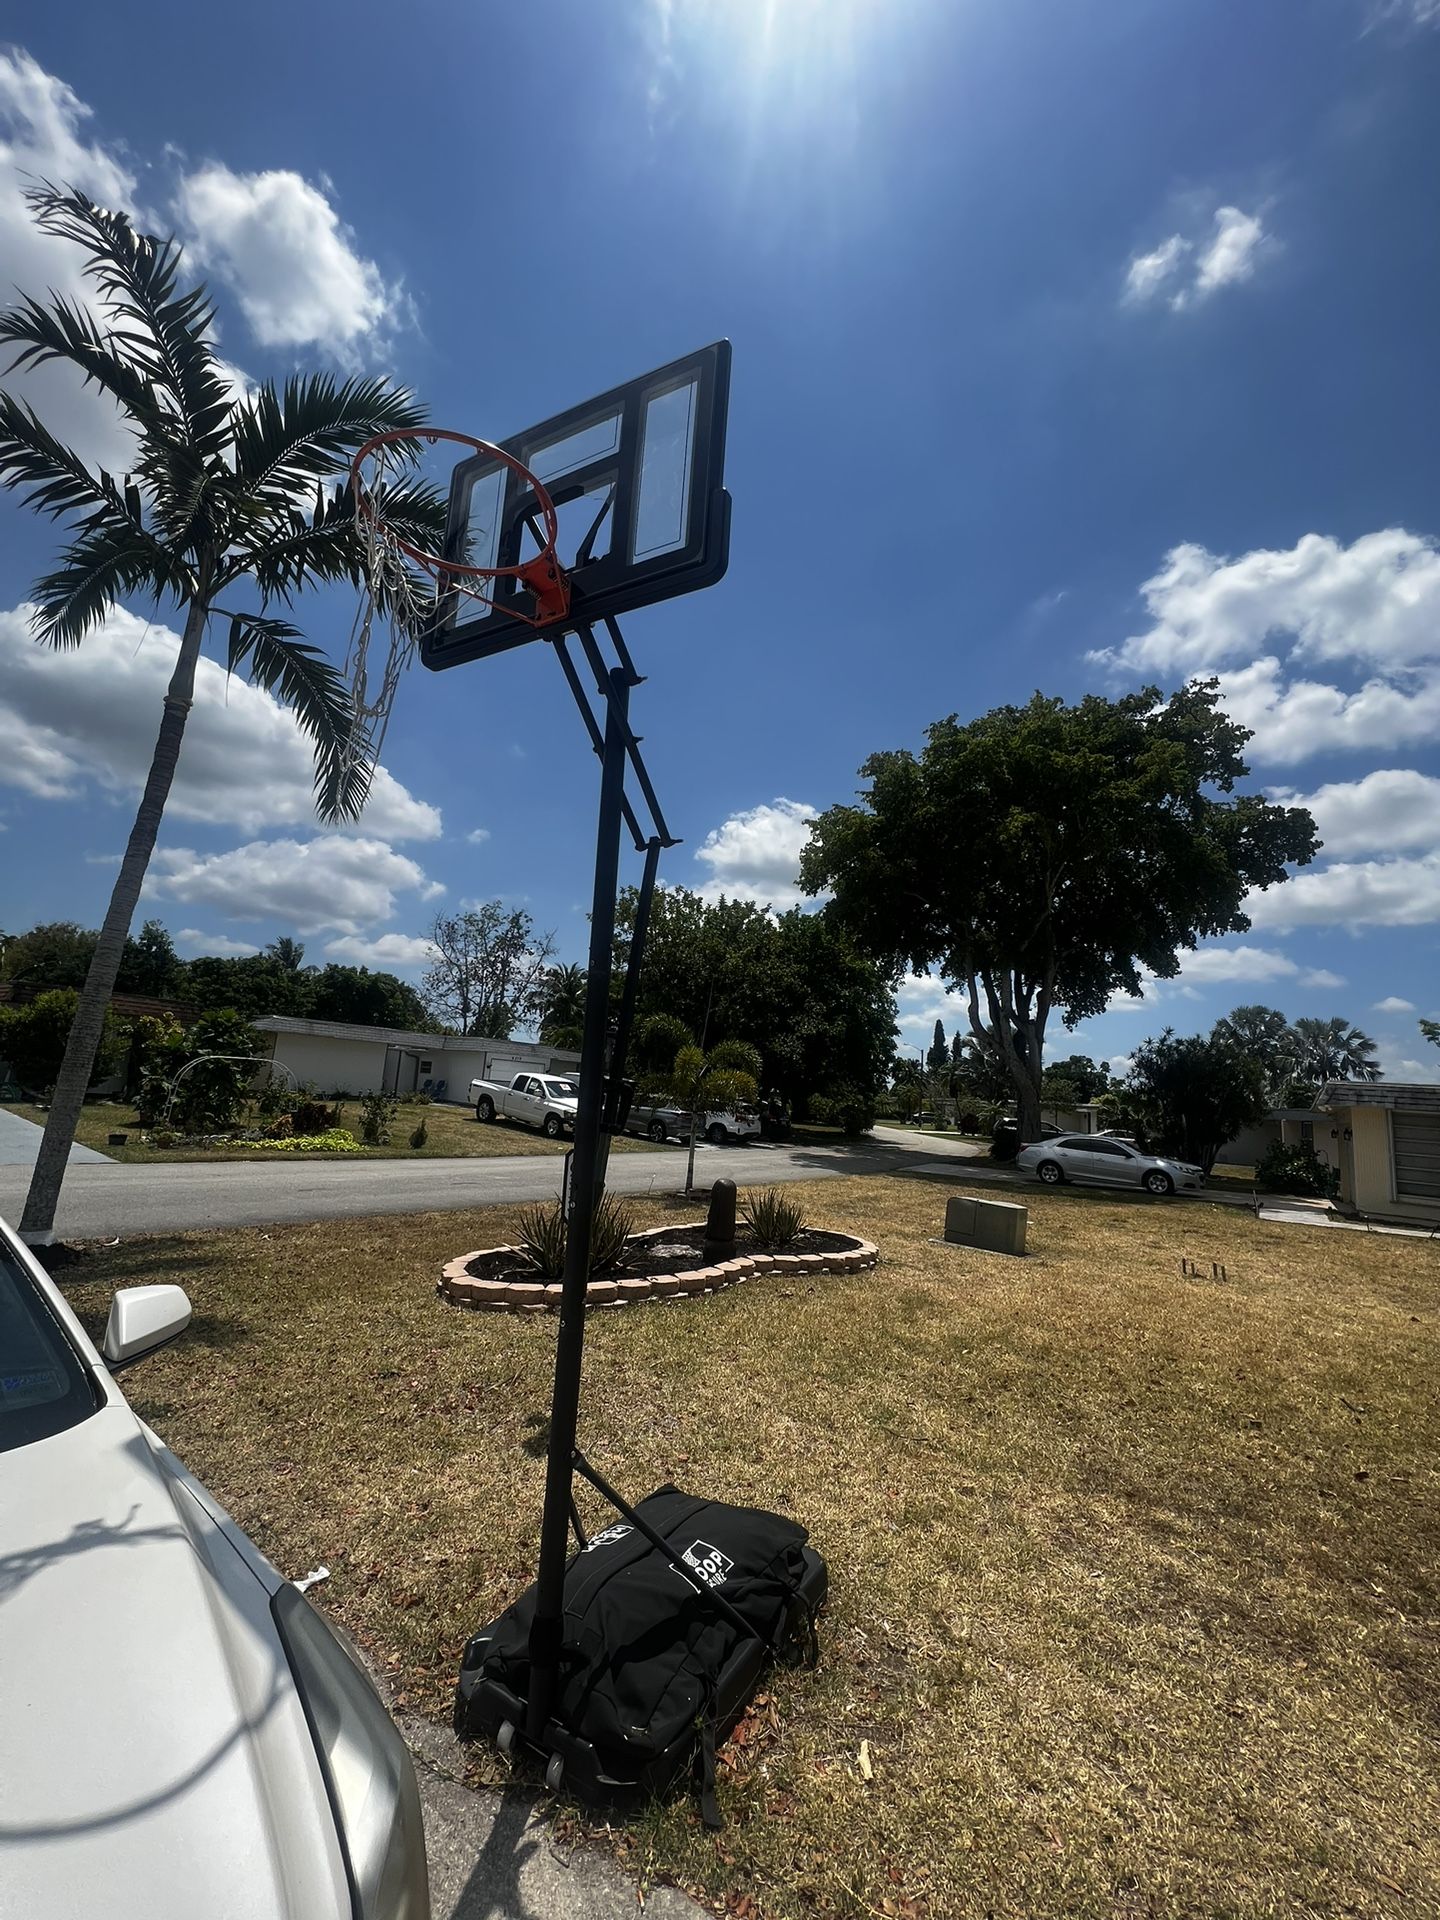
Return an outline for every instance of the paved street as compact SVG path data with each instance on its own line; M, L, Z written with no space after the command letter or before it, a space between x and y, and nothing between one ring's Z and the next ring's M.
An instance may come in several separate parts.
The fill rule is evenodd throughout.
M307 1221L328 1218L452 1209L552 1198L558 1193L562 1161L548 1157L266 1162L166 1163L148 1167L110 1162L72 1166L64 1183L56 1225L60 1238L107 1239L141 1233ZM698 1187L724 1176L750 1186L890 1170L920 1159L934 1161L945 1156L945 1142L896 1133L853 1144L700 1148L695 1159ZM613 1156L608 1183L613 1191L639 1195L683 1191L686 1165L685 1150L673 1149ZM0 1165L0 1215L17 1221L28 1183L29 1169Z

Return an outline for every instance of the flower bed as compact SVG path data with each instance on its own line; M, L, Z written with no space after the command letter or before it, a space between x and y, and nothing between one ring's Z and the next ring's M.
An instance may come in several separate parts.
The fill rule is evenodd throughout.
M791 1250L778 1254L757 1246L745 1228L738 1229L733 1257L711 1265L703 1258L704 1221L653 1229L628 1236L624 1259L614 1272L591 1277L586 1294L589 1308L700 1296L764 1275L800 1275L856 1271L876 1265L879 1250L870 1242L848 1234L811 1229L801 1232ZM558 1281L545 1281L529 1266L521 1247L503 1246L464 1254L446 1264L437 1286L440 1295L452 1304L472 1309L517 1311L558 1310L562 1289Z

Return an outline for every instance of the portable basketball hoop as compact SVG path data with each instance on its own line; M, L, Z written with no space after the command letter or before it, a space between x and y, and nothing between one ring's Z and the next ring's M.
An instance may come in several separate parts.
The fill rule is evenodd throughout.
M500 444L442 428L400 429L371 438L356 454L350 471L357 519L364 529L362 603L352 638L350 669L357 718L364 720L371 757L377 752L400 674L414 654L436 672L544 638L559 662L601 766L586 999L573 1153L565 1190L567 1237L527 1679L495 1734L506 1752L517 1740L543 1761L552 1786L580 1751L557 1704L564 1649L564 1593L571 1531L586 1546L573 1494L577 1472L661 1554L683 1593L696 1591L676 1554L586 1461L576 1441L593 1211L604 1193L608 1138L624 1124L626 1058L660 852L674 844L629 721L629 694L641 681L617 621L618 615L715 584L729 563L730 500L723 474L730 365L730 344L721 340L597 396ZM392 480L426 445L458 445L442 551L424 548L386 511ZM644 857L623 991L612 1014L610 987L622 827ZM382 669L372 670L368 657L376 614L390 625L390 646ZM632 772L638 791L633 805L625 787Z

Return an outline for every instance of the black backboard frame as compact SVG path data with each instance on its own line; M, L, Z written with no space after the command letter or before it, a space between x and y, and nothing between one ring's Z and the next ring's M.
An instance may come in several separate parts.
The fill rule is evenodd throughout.
M531 595L511 579L484 583L495 605L490 609L453 588L441 594L431 626L420 638L420 658L434 671L504 652L546 634L579 629L625 612L715 584L725 573L729 559L730 497L723 484L731 357L730 341L722 339L595 397L498 444L526 465L543 448L616 413L620 420L618 446L567 469L562 479L545 481L558 506L613 477L615 484L607 551L599 558L570 571L570 611L539 627L520 617L518 609L533 610ZM684 542L645 561L629 556L639 491L645 403L693 381L696 390ZM461 559L475 482L504 471L504 494L495 564L510 566L521 560L527 518L535 509L534 491L490 455L478 454L459 462L453 474L444 554L447 560Z

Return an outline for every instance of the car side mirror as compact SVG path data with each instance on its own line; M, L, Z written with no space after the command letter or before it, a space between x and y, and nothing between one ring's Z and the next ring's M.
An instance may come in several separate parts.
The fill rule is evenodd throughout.
M103 1357L112 1374L153 1352L183 1334L191 1319L192 1306L183 1288L172 1284L156 1284L121 1289L113 1296L102 1348Z

